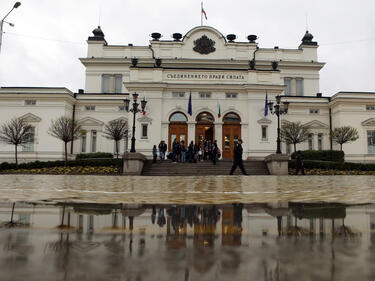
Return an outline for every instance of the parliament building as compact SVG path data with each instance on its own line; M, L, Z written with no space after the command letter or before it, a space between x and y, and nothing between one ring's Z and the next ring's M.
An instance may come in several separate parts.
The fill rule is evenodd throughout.
M319 87L320 71L326 64L318 59L318 44L309 32L303 33L301 42L296 42L296 49L270 48L260 48L256 35L249 35L246 41L238 41L235 34L225 36L213 27L199 25L183 35L175 32L170 40L161 40L161 34L153 32L149 45L144 46L124 45L110 45L99 26L87 40L88 48L86 57L79 59L85 68L85 88L75 93L66 88L0 87L0 124L14 117L24 117L33 127L33 137L29 144L23 146L19 155L20 161L63 159L64 144L47 133L52 120L64 115L73 118L82 126L82 136L69 145L70 158L79 153L100 152L115 152L114 141L106 138L103 133L105 123L121 118L129 123L129 138L121 141L121 153L129 149L133 116L124 101L129 98L131 104L133 100L132 94L136 92L139 100L146 99L147 103L144 114L138 113L136 117L136 151L151 157L152 146L165 139L169 149L174 138L187 142L205 140L216 140L224 158L231 158L234 144L240 137L243 141L244 159L261 159L276 151L277 117L264 109L267 102L275 102L276 96L281 95L281 102L289 102L288 114L281 115L281 123L299 121L310 129L308 141L296 145L299 150L317 150L340 149L330 138L329 131L342 126L352 126L358 130L359 137L357 141L343 145L346 161L359 162L375 162L375 92L354 92L320 93ZM0 162L14 162L14 147L0 142ZM294 151L292 145L282 143L282 152L289 154Z

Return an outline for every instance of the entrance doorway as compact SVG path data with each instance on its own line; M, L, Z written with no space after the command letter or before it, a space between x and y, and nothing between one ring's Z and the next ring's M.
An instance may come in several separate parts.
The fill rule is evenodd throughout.
M168 139L168 151L171 151L171 146L175 138L178 141L184 141L186 146L186 142L188 138L188 136L187 117L182 113L180 112L176 112L171 115L170 119Z
M214 123L213 125L214 119L213 117L210 113L206 112L202 112L197 116L196 121L197 122L195 132L195 142L197 143L210 140L213 142L214 140Z
M241 123L240 125L241 120L239 116L237 114L233 113L227 113L223 118L224 123L223 128L222 136L223 138L222 142L223 144L223 153L222 151L223 158L233 158L233 154L234 146L238 141L241 137Z

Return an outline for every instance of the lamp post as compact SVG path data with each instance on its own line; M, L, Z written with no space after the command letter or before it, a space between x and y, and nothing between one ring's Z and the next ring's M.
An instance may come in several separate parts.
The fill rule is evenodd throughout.
M141 109L138 109L139 103L137 103L138 94L136 93L135 93L131 96L133 96L133 101L132 108L129 109L130 112L133 112L133 125L132 130L131 147L130 152L136 152L135 147L135 139L136 141L135 134L135 127L136 113L141 112L143 112L145 109L147 102L146 100L142 100L141 103ZM126 109L127 108L129 108L130 99L125 99L124 101Z
M13 27L14 27L14 24L6 21L5 20L9 14L14 10L12 9L18 8L21 4L20 2L16 2L13 6L11 10L4 16L0 22L0 53L1 51L2 40L3 28L3 24L6 23Z
M289 102L285 101L284 103L283 101L283 108L281 108L281 97L282 96L278 95L276 97L276 103L277 104L273 105L273 102L268 102L268 106L271 113L272 114L276 114L278 119L277 138L277 149L276 154L281 154L281 148L280 129L280 115L289 113L288 112L288 110Z

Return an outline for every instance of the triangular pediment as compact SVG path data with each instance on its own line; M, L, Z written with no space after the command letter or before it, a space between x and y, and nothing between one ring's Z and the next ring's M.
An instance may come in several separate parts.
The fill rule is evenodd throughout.
M140 117L136 120L139 122L148 123L152 123L152 118L150 118L146 116L141 116L143 117Z
M83 118L78 121L79 125L84 126L101 126L105 123L92 117L86 117L84 118Z
M119 120L126 121L124 122L128 123L128 119L124 117L119 117L121 118L117 118L115 119L110 121L110 122Z
M257 121L259 124L268 124L272 123L272 120L269 119L265 117L262 118Z
M28 113L24 115L19 118L22 119L26 121L27 122L40 122L41 120L41 118L31 113Z
M363 126L375 126L375 118L370 118L366 120L361 123Z
M304 125L304 126L310 129L329 129L329 126L317 120L314 120L309 122L305 124Z

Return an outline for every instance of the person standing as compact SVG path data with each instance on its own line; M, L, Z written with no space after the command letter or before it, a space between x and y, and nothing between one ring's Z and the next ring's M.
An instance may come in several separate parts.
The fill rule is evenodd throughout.
M187 152L185 145L184 140L182 140L180 145L181 155L181 163L185 163L186 161L186 150Z
M165 160L165 154L167 150L167 145L163 139L159 144L158 146L159 150L160 161L161 159L162 161Z
M218 155L218 148L216 140L215 140L213 144L212 151L212 160L214 165L216 165L216 163Z
M296 171L295 175L298 175L299 171L300 169L303 176L304 174L305 176L303 161L302 151L301 153L300 149L297 153L296 162Z
M153 153L153 163L156 163L157 155L157 148L155 144L153 147L152 155Z
M188 147L188 155L189 163L192 163L194 160L194 143L192 140Z
M247 175L247 174L244 168L243 163L242 156L243 152L242 143L242 139L239 139L237 143L235 144L234 149L234 153L233 164L230 173L230 175L233 175L233 173L237 167L238 165L241 170L243 174L243 175Z

